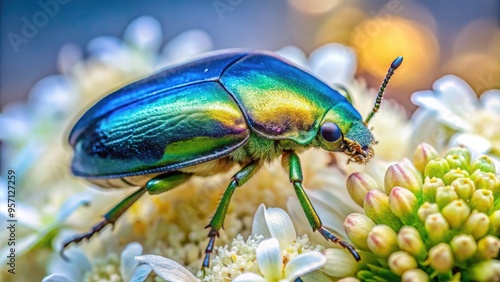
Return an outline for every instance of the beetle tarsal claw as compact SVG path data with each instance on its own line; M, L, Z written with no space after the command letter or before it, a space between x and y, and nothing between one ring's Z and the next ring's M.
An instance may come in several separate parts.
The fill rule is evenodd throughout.
M355 162L361 164L367 164L374 155L374 152L372 147L370 144L365 150L357 141L353 141L349 139L345 138L344 137L343 152L349 156L348 163L353 162ZM376 144L376 141L371 143Z
M60 255L65 261L69 262L70 260L64 253L65 249L70 245L74 243L77 244L83 240L87 239L88 241L95 234L99 233L106 225L110 224L114 227L114 222L110 222L105 219L104 219L93 227L92 227L91 231L76 236L69 240L64 243L60 251Z

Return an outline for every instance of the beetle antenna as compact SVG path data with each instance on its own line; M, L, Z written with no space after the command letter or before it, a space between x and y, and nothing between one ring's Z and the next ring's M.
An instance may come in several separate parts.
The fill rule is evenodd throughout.
M398 56L392 63L383 81L382 85L381 85L376 99L372 110L369 114L365 120L364 124L368 124L374 115L379 109L382 101L385 89L387 86L390 79L394 73L395 70L401 65L403 61L403 57L402 56Z

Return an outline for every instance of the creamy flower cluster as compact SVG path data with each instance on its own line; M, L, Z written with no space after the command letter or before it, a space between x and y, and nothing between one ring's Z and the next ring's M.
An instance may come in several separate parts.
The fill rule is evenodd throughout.
M377 279L413 281L427 281L431 280L444 281L456 280L477 281L497 281L500 277L500 263L498 259L500 244L500 180L492 160L485 154L472 159L470 151L462 147L451 148L441 157L433 147L425 143L418 146L413 157L413 162L407 159L391 166L386 172L383 187L379 186L373 178L363 173L354 173L347 179L347 188L354 201L363 207L365 214L355 213L348 216L344 223L344 227L349 238L361 252L363 260L357 272L354 268L351 274L361 280L373 280Z

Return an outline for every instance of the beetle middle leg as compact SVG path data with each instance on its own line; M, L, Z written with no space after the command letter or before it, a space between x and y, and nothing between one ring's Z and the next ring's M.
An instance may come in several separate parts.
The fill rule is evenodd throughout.
M230 183L225 191L216 211L209 224L204 228L210 228L208 236L210 238L207 246L205 252L205 256L202 267L209 267L210 255L213 250L215 242L215 238L219 236L218 232L223 226L224 219L232 196L236 188L239 187L248 181L257 171L261 167L261 163L255 162L251 162L245 166L233 176Z
M352 246L346 242L338 238L325 228L322 225L321 221L310 200L304 190L302 184L303 176L299 156L294 152L288 151L284 153L282 160L283 164L289 168L289 177L294 187L295 192L313 231L317 231L327 240L331 241L340 245L349 251L356 260L360 261L360 256Z

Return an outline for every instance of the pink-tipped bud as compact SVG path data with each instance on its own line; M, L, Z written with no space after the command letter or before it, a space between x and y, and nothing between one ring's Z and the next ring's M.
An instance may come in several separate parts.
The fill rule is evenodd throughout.
M348 192L351 197L359 206L363 207L363 202L369 190L376 189L381 190L376 182L372 177L365 173L357 172L351 174L348 178L346 184Z
M418 145L413 155L413 161L418 171L422 174L424 174L425 168L429 161L439 158L439 155L435 148L430 145L426 143L421 143L423 144Z

